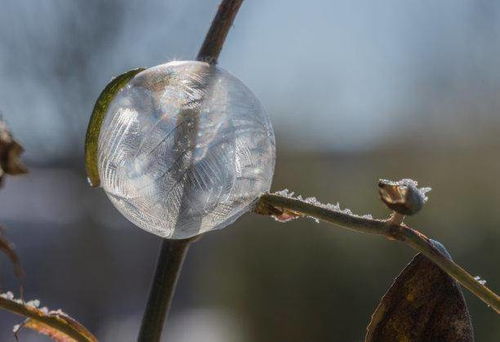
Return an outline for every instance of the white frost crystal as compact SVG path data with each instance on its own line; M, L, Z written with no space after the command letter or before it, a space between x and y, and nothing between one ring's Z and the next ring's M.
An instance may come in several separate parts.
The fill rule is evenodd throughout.
M3 293L0 294L0 297L10 300L13 300L14 298L14 294L10 291Z
M187 61L166 63L138 73L116 96L111 103L101 128L98 144L98 165L101 184L111 201L124 216L140 228L165 238L183 239L208 231L225 227L247 211L259 196L270 188L275 162L275 140L269 117L258 100L240 80L220 68L201 62Z
M486 284L486 280L481 279L481 277L479 276L474 277L475 280L482 285L485 285Z

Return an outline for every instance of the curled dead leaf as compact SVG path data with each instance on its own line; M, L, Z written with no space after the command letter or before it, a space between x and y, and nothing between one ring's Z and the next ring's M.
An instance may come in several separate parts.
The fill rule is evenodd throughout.
M474 342L472 325L464 297L458 284L425 256L418 253L396 279L382 299L372 316L371 321L368 327L365 342L384 342L393 341L416 342Z

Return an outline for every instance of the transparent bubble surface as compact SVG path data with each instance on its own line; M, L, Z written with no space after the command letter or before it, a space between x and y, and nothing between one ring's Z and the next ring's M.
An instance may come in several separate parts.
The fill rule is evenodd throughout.
M130 221L145 230L165 238L182 239L227 226L248 210L260 194L269 190L275 165L275 140L269 117L256 97L240 80L222 69L202 62L188 61L176 61L154 67L139 73L120 91L111 103L101 128L98 145L98 167L102 186L115 207Z

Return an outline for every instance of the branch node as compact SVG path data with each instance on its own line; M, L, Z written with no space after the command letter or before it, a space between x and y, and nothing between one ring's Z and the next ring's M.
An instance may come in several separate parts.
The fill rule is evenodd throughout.
M403 223L404 219L406 216L402 214L395 211L391 214L391 215L388 221L389 224L396 226L401 226Z

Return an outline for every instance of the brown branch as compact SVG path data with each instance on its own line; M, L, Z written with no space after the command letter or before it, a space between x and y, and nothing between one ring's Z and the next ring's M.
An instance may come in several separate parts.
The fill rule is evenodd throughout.
M263 194L256 207L256 213L273 216L279 220L301 217L310 217L340 226L354 231L384 236L389 239L400 241L425 255L450 276L500 314L500 297L487 287L479 282L471 275L441 252L430 239L416 230L409 227L402 223L396 224L393 219L381 220L358 216L348 212L334 209L316 202L309 201L278 194Z
M219 6L218 11L212 22L211 26L206 36L202 46L197 56L197 60L206 62L212 64L216 64L227 35L231 27L235 17L243 1L244 0L223 0Z

